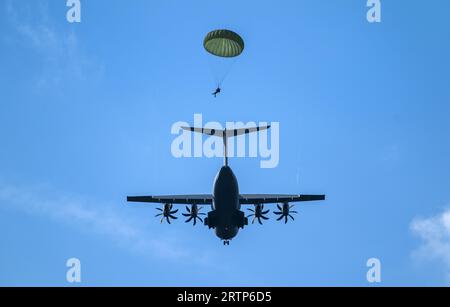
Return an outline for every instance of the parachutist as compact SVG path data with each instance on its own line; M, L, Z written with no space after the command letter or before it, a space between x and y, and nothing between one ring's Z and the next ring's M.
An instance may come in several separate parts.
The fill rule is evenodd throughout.
M216 98L219 93L221 93L221 89L219 86L212 95Z
M224 59L236 58L241 55L244 50L245 46L244 39L236 33L232 31L224 29L218 29L208 33L204 40L203 45L206 51L217 58L221 58L222 60L217 62L213 61L219 64L227 64L224 72L223 67L216 72L219 74L214 76L218 86L214 93L211 94L216 98L219 93L221 93L221 85L224 81L230 71L234 61L229 61ZM214 68L213 71L217 71Z

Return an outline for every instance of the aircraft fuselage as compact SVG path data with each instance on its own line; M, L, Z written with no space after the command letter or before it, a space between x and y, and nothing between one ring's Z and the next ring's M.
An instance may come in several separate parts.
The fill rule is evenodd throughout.
M238 234L239 228L237 221L240 212L239 191L239 186L236 177L230 167L224 165L220 170L215 179L213 191L213 202L212 206L214 219L214 226L216 235L221 239L226 241L232 239Z

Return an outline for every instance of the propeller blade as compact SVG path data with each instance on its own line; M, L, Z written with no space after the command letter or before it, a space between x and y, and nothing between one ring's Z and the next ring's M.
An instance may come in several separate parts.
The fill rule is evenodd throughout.
M175 214L180 210L176 209L178 210L170 211L170 214Z
M154 216L157 217L164 215L161 213L156 215Z
M193 225L195 226L197 222L197 218L194 218L194 222Z
M282 219L283 219L284 216L282 215L276 220L279 221Z
M270 211L271 210L267 210L261 213L264 215L265 215L269 213Z
M189 212L190 214L191 211L189 207L187 205L186 208L187 212Z
M250 208L246 210L249 210L247 211L256 212L252 209Z
M169 214L169 217L173 219L178 219L178 217L174 216L171 214Z
M199 217L198 218L203 224L203 219Z
M269 220L269 218L265 216L261 216L261 218L263 218L265 220Z
M189 223L193 218L192 215L190 218L185 221L185 223Z
M277 204L277 208L281 211L282 211L282 209L279 204Z
M260 225L264 225L263 224L260 217L258 217L258 221Z
M156 210L162 211L164 210L160 208L156 208Z
M294 217L290 214L289 213L289 217L294 221L295 221Z
M283 214L281 213L283 212L274 212L274 214L279 215Z
M285 224L289 223L288 222L288 217L287 216L283 216L285 217Z
M182 215L186 217L190 217L191 215L192 214L183 213Z

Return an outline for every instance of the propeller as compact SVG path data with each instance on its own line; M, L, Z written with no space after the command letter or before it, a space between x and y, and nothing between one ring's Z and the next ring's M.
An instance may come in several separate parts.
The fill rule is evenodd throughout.
M179 218L174 215L175 214L178 212L178 208L177 210L171 210L173 209L173 205L171 204L165 204L163 208L164 209L159 208L155 208L159 211L162 211L154 217L160 217L161 215L161 219L160 222L163 223L165 218L169 225L170 223L171 225L171 219L177 219Z
M285 224L287 224L288 220L288 218L291 218L294 222L295 220L293 216L291 215L299 213L296 211L292 211L292 207L293 209L294 205L289 205L289 203L283 203L283 204L282 208L278 203L277 207L279 211L274 212L274 214L279 215L281 216L276 220L278 221L282 220L284 218L285 220Z
M201 213L199 212L202 208L203 207L199 207L195 204L193 204L190 209L187 205L186 207L187 213L183 213L182 215L189 218L184 222L188 223L192 221L193 219L193 225L195 226L197 223L197 219L199 219L203 224L203 219L199 216L206 215L205 213Z
M251 212L254 212L247 217L251 217L253 216L252 224L254 224L255 221L258 220L259 224L263 224L261 219L268 220L269 218L265 216L265 215L269 213L269 210L264 211L264 205L259 204L255 204L255 209L247 209Z

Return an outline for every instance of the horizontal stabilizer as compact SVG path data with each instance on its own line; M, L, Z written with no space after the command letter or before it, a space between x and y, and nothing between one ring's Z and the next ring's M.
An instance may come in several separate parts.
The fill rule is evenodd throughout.
M256 132L258 132L270 129L270 125L265 125L267 126L261 126L248 128L232 129L228 130L228 129L223 130L221 129L201 128L187 127L180 127L184 130L192 132L200 133L211 136L223 137L226 136L227 138L239 136Z
M228 130L228 129L223 130L221 129L203 128L189 127L182 126L181 128L186 131L194 132L203 134L211 136L219 137L223 139L224 151L224 165L228 167L228 155L227 144L228 138L235 137L261 131L268 130L270 127L270 125L266 125L264 126L260 126L248 128L232 129Z
M236 137L242 135L258 132L270 129L270 125L266 125L268 126L261 126L250 128L245 128L229 130L226 130L226 136L229 137Z

